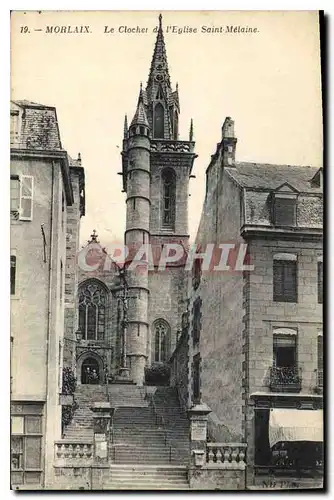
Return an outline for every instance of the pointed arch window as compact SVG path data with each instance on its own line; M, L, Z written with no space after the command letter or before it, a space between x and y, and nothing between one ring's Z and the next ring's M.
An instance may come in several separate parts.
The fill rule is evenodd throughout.
M161 103L157 103L154 109L154 137L159 139L163 139L164 137L164 108L162 104Z
M88 281L79 287L79 329L84 340L92 340L103 341L105 334L106 306L107 304L107 292L102 285L95 281Z
M163 205L162 210L162 225L166 227L173 227L175 220L175 197L176 183L175 174L174 170L170 169L165 169L162 173L162 201Z
M154 343L155 347L154 354L154 362L167 362L169 358L170 352L169 344L170 342L170 327L168 323L162 319L158 319L154 324Z

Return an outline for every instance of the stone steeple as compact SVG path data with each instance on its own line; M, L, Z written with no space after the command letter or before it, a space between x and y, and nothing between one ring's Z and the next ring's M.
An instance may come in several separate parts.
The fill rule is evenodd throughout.
M152 132L153 138L174 140L178 140L178 117L180 110L178 92L178 88L174 91L172 90L168 66L167 56L162 25L162 17L160 13L159 18L159 26L153 54L147 85L145 91L143 91L143 100L146 110L148 119Z

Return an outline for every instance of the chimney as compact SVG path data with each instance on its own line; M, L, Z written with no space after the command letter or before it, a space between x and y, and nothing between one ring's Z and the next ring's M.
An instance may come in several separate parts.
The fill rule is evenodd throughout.
M237 139L234 133L234 121L230 117L226 117L224 123L222 127L222 141L221 143L223 147L223 159L222 159L224 167L235 167L235 155Z

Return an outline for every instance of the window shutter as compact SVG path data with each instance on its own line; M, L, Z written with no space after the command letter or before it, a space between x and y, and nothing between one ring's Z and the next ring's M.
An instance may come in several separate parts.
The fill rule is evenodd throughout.
M274 260L273 265L273 300L280 302L297 302L297 262L293 260Z
M296 226L296 200L287 198L276 198L274 204L275 202L274 209L274 221L275 225L288 226Z
M22 175L20 179L21 180L20 185L20 219L23 220L31 221L33 216L33 177L26 175Z

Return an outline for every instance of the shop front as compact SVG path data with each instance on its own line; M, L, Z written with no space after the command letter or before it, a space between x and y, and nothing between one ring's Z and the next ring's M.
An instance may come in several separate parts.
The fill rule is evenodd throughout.
M264 488L288 488L321 487L323 475L323 422L322 399L317 397L291 397L278 396L254 397L253 446L253 485Z

